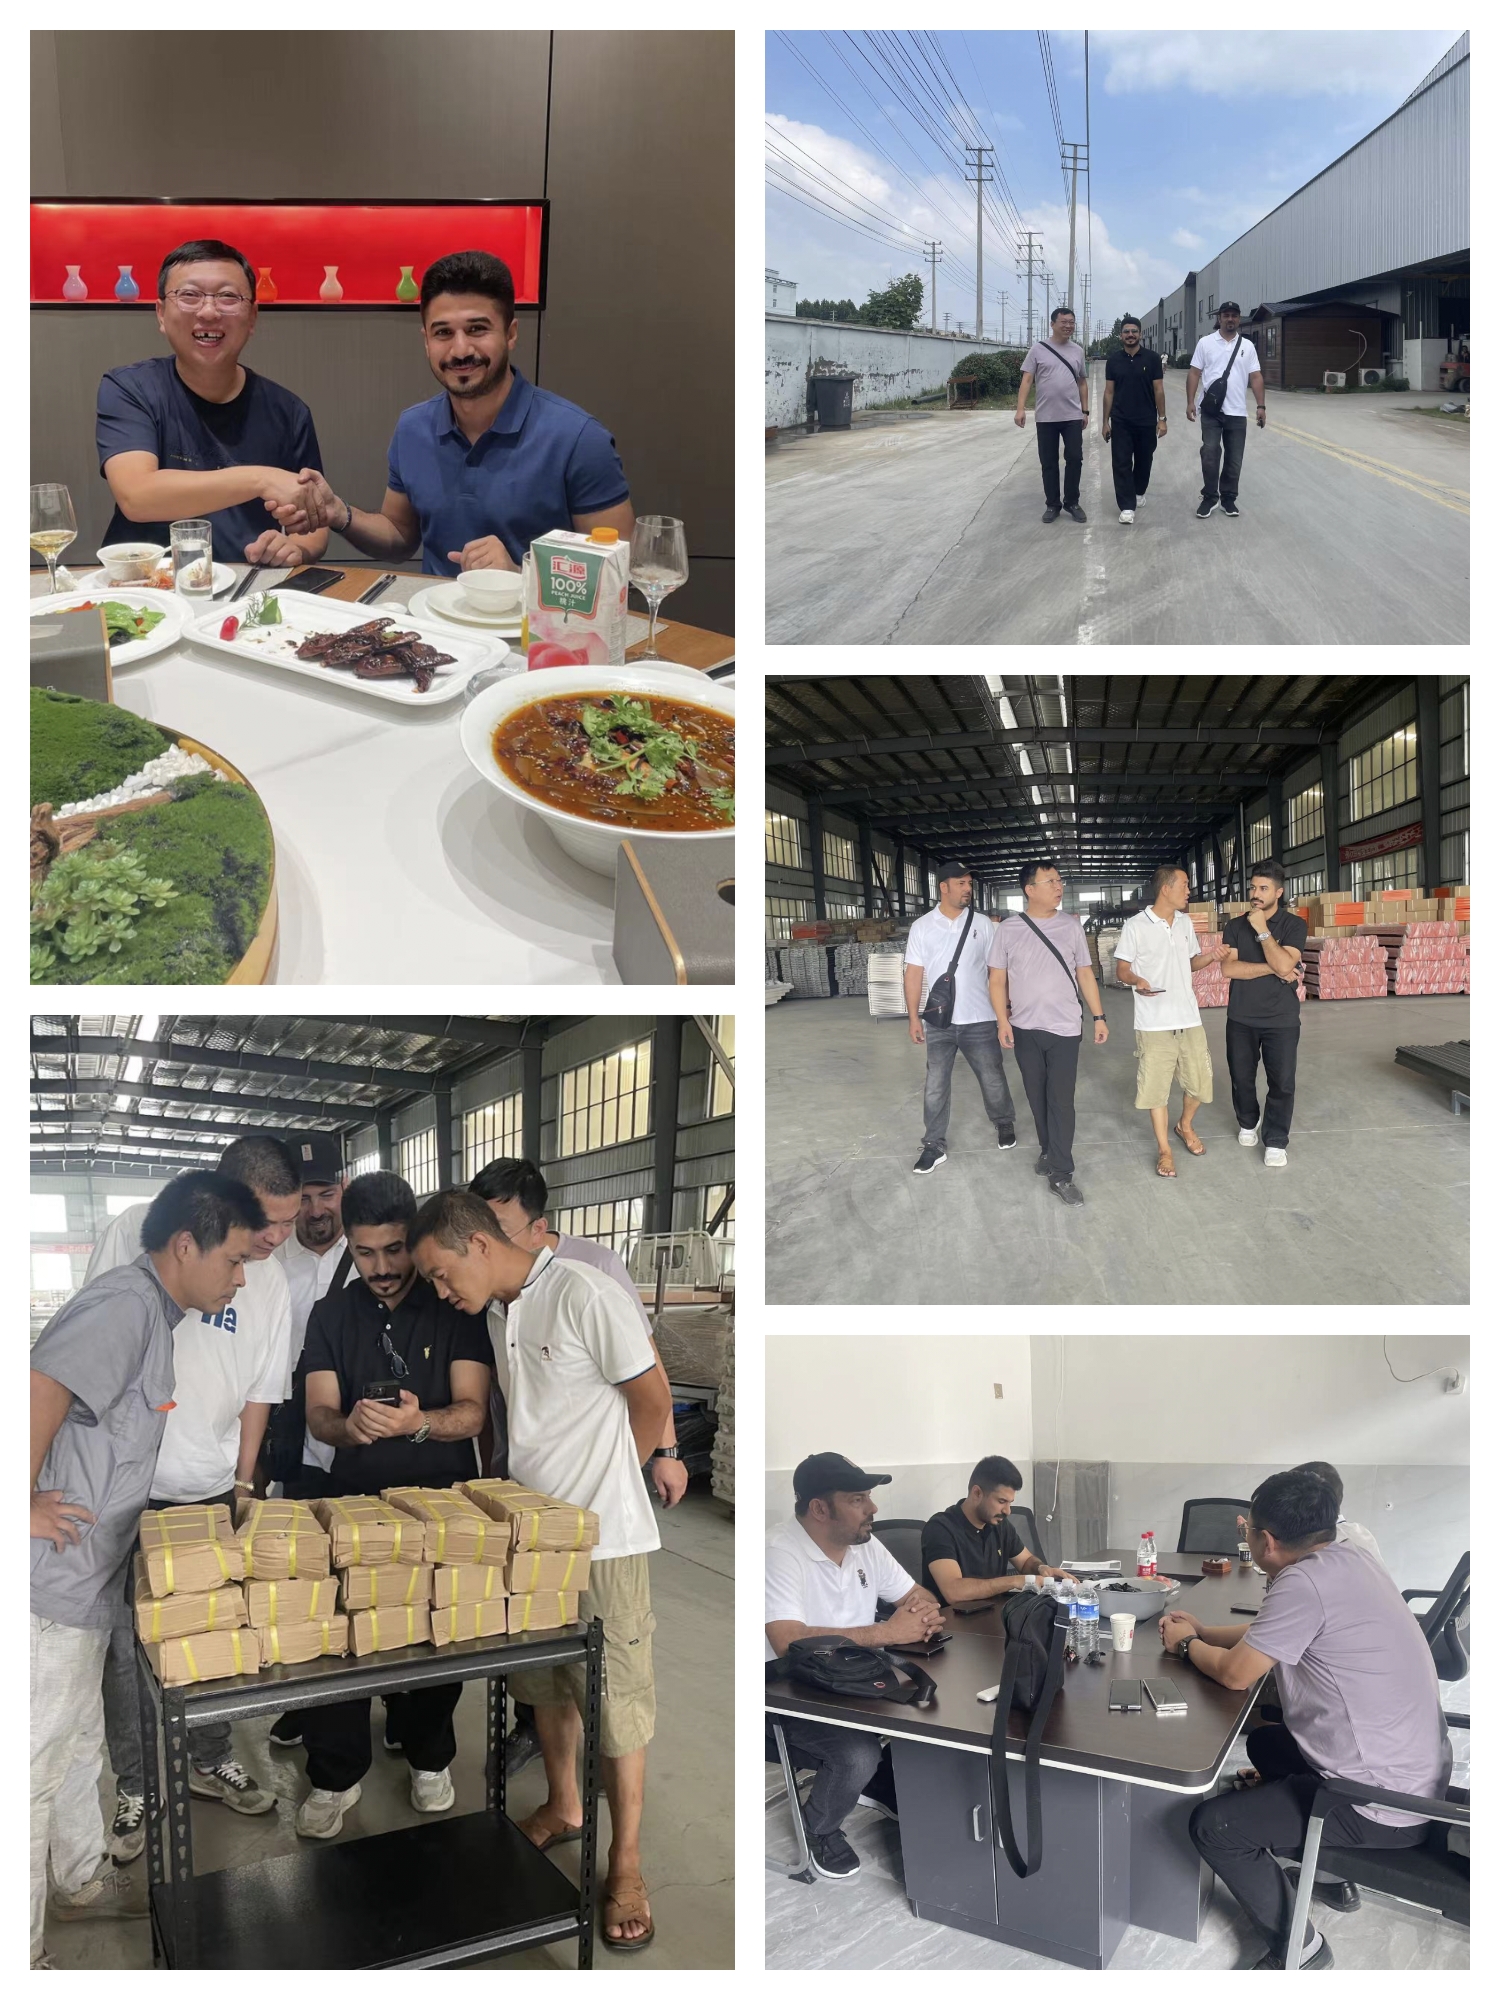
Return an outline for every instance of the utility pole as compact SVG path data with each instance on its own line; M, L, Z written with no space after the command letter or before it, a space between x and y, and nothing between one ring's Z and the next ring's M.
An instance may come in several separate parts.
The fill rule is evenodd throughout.
M1065 157L1062 161L1063 169L1071 172L1069 236L1068 286L1064 302L1076 310L1075 291L1076 247L1076 209L1080 164L1087 167L1087 146L1065 141L1064 152L1071 155L1071 160Z
M1037 250L1036 246L1040 239L1040 232L1028 230L1022 232L1025 262L1024 274L1027 282L1027 301L1026 334L1028 345L1034 341L1033 281L1039 270Z
M930 310L930 330L936 332L936 274L937 264L942 260L943 248L941 241L923 240L931 267Z
M1001 344L1006 345L1006 316L1009 303L1009 294L1003 290L1000 294L1001 314L1002 323L1001 328Z
M1090 276L1086 271L1081 276L1083 310L1081 324L1083 331L1083 343L1087 352L1091 336L1090 332L1091 324L1089 316L1089 294Z
M949 329L950 313L945 310L944 319L944 330L945 338L949 333Z
M965 146L965 179L976 185L976 338L983 338L983 190L993 179L994 153L992 147L975 144Z
M1049 270L1042 273L1046 296L1046 309L1050 326L1052 275Z

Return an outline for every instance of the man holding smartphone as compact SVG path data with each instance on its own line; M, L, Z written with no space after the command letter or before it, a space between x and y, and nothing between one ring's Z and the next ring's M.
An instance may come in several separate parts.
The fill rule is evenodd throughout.
M418 1206L411 1187L394 1173L374 1172L356 1177L343 1191L343 1229L361 1281L329 1293L311 1310L305 1345L307 1424L313 1437L333 1447L331 1494L372 1494L400 1484L443 1488L479 1472L475 1442L483 1425L489 1393L489 1347L483 1324L444 1302L417 1272L406 1238ZM305 1837L330 1840L339 1832L371 1762L369 1698L301 1711L310 1793L297 1810L294 1828ZM455 1802L448 1767L457 1751L453 1723L461 1682L386 1697L386 1746L404 1751L411 1770L411 1805L420 1812L442 1812Z

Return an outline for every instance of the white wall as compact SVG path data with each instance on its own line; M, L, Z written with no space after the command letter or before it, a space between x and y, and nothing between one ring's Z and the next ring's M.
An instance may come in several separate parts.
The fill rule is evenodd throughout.
M854 408L859 410L939 388L946 382L955 364L966 355L1011 351L997 342L953 339L942 335L766 315L766 426L781 428L805 424L807 374L814 362L832 363L855 375Z

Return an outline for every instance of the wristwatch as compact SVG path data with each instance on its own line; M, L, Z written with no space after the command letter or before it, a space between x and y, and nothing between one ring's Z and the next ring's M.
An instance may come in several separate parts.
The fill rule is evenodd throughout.
M1190 1646L1197 1634L1189 1634L1179 1641L1174 1649L1179 1659L1188 1660Z
M682 1455L680 1447L676 1445L655 1448L652 1454L652 1458L663 1458L681 1461Z
M1097 1014L1092 1016L1092 1020L1096 1023L1106 1020L1106 1017L1102 1014Z
M430 1419L425 1419L417 1431L411 1434L411 1442L416 1445L428 1440L431 1430Z

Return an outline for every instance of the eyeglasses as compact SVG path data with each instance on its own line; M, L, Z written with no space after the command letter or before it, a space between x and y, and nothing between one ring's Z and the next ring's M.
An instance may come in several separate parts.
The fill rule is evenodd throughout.
M248 296L232 291L209 293L194 288L185 288L168 292L166 296L176 301L181 310L188 312L197 312L206 301L211 300L223 314L238 314L252 302Z
M391 1367L393 1376L398 1380L406 1379L408 1373L408 1366L404 1358L395 1350L388 1333L382 1330L380 1338Z

